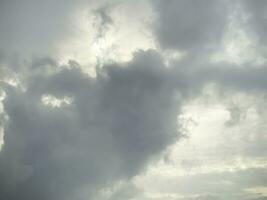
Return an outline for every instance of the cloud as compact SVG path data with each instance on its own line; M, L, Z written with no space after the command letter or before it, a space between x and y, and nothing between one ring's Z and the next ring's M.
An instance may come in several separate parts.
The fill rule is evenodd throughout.
M66 0L54 1L50 0L46 1L34 0L13 0L9 1L5 0L0 0L0 21L1 33L0 42L1 44L0 53L9 56L14 54L25 59L25 56L30 56L34 55L41 56L45 55L50 56L55 52L56 45L67 37L73 35L76 30L76 24L73 23L73 15L75 12L83 7L88 6L93 8L100 4L101 5L105 0L101 1L89 0L90 1L80 0Z
M87 195L91 195L99 187L119 179L128 179L139 173L149 161L154 160L167 146L175 141L181 135L177 131L177 115L179 111L180 103L176 100L173 88L169 87L167 75L169 71L163 65L157 53L150 51L137 53L131 62L123 64L114 64L103 69L95 80L82 73L75 65L52 74L34 73L25 81L26 92L8 85L3 86L7 95L4 101L4 108L9 120L5 128L5 143L0 155L1 199L15 200L20 199L80 199L82 188L87 188ZM49 95L59 99L66 96L72 98L72 102L68 105L54 108L42 103L42 95Z
M172 0L166 1L158 0L153 2L155 7L156 13L158 16L155 27L155 33L157 37L159 44L164 48L187 50L204 49L209 44L214 43L218 43L224 32L224 28L226 24L228 13L226 1L209 0L205 0L200 2L192 0L177 0L179 1Z
M103 189L112 187L121 181L126 184L111 193L107 199L150 199L154 198L203 199L252 199L242 189L266 185L266 169L254 167L258 157L265 159L266 138L264 132L266 117L264 110L267 79L267 72L264 59L254 66L258 51L264 56L263 46L266 42L265 35L265 5L263 1L230 1L208 0L199 1L187 0L130 1L126 3L104 1L60 1L2 0L0 4L0 26L2 31L0 38L0 86L5 94L3 105L4 114L0 111L0 125L4 127L4 145L0 154L0 199L80 200L97 198ZM250 157L252 164L243 169L218 172L218 166L213 166L213 171L207 167L205 173L187 175L178 180L175 176L158 185L156 193L147 193L133 184L136 176L144 173L151 163L155 163L169 146L177 142L183 135L179 116L184 105L203 95L206 88L212 84L218 94L216 101L227 107L221 116L215 116L221 112L213 108L212 114L201 112L202 116L220 117L225 120L225 113L230 115L228 121L213 120L219 124L209 127L209 131L224 129L223 133L213 134L204 145L214 146L220 143L208 159L215 155L217 164L222 155L227 156L235 151L225 148L238 145L240 159ZM221 54L224 58L215 62L211 61L213 54L220 55L225 44L228 29L233 32L229 40L244 34L250 40L254 32L259 38L259 45L255 36L252 45L256 53L239 64L228 62L230 58ZM81 66L78 62L99 64L94 79L83 72L88 66ZM67 65L60 65L61 60L54 60L57 43L61 45L63 60L68 60L71 54L73 59ZM190 157L190 151L182 166L186 170L195 168L199 162ZM78 8L77 18L82 17L81 24L73 25L70 19ZM245 96L244 100L232 104L232 100L241 93ZM252 107L240 105L252 96ZM247 56L245 50L235 52L238 57ZM233 45L239 47L246 38ZM243 14L251 14L249 18L243 19ZM200 137L205 138L205 133L199 132ZM141 48L150 50L133 52ZM210 165L203 160L203 167ZM87 10L93 19L88 19ZM239 11L238 3L243 7ZM246 111L253 108L253 112Z
M252 199L255 197L259 197L261 193L259 192L256 196L254 192L249 193L246 189L249 188L254 188L267 186L265 180L266 174L266 168L249 168L243 170L223 172L214 172L199 174L177 176L174 174L165 173L161 176L155 170L153 175L150 175L142 178L140 178L144 180L136 182L136 186L143 189L143 195L144 199L151 199L152 194L158 194L159 199L163 199L167 197L174 199L209 199L213 196L213 199Z
M72 61L60 70L54 61L46 58L35 61L28 68L29 74L24 77L23 83L25 89L2 84L7 96L4 101L4 109L9 121L5 126L5 142L0 156L1 198L13 200L22 199L83 199L87 196L93 197L95 192L119 180L129 180L144 170L150 162L156 160L167 147L182 136L178 129L177 117L185 102L198 96L206 84L213 82L219 85L222 89L238 91L253 92L265 91L265 68L247 69L223 68L219 66L200 67L194 66L199 64L186 59L167 68L158 52L151 50L137 52L131 62L110 64L99 70L97 78L91 78L82 72L78 63ZM180 191L191 193L206 192L216 190L208 184L201 187L203 181L208 179L201 177L194 177L194 184L189 181L190 189L184 186L186 182L178 186ZM66 99L72 99L68 103L54 107L44 104L42 98L49 95L51 101L55 99L60 102ZM239 178L245 177L242 173ZM230 185L231 190L235 189ZM216 174L216 178L221 177Z
M240 5L242 6L244 10L249 16L247 21L248 25L249 26L251 31L254 32L259 39L259 44L266 44L266 38L265 34L267 29L266 22L266 12L267 6L265 1L264 0L254 1L246 0L244 1L239 1Z

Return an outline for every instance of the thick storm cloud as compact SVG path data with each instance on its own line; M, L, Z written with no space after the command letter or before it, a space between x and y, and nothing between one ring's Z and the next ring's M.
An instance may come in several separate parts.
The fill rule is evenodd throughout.
M115 64L104 68L96 79L91 79L77 68L64 69L52 75L37 74L27 80L27 90L23 91L8 85L4 86L7 96L4 102L5 111L9 119L5 131L5 144L1 153L1 199L79 199L83 187L88 187L88 195L99 186L120 178L127 179L135 175L145 167L146 163L154 159L171 143L181 136L177 131L177 117L180 102L176 100L175 91L168 84L168 71L163 65L157 54L153 52L139 52L131 62L119 66ZM42 95L51 95L60 99L66 96L73 98L72 104L57 108L49 108L41 102Z

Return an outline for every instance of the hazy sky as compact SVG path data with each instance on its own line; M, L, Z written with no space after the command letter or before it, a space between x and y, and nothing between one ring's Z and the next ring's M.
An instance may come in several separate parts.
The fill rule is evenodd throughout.
M0 0L0 200L267 200L267 69L266 64L267 46L267 0L45 0Z

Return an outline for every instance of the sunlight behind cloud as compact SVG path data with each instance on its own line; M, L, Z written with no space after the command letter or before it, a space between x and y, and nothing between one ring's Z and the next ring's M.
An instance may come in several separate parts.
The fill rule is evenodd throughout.
M72 103L73 99L69 97L65 97L61 98L60 99L50 95L43 95L41 99L42 103L47 106L55 107L56 108L69 105Z
M158 163L150 167L146 173L135 178L134 182L138 188L144 189L144 194L148 199L156 197L160 199L168 198L173 199L182 198L184 194L184 198L190 198L190 195L181 193L177 184L183 189L182 182L184 181L186 185L193 185L196 180L205 182L205 177L209 178L218 176L219 177L223 174L233 174L244 173L250 170L265 170L267 167L267 161L265 157L251 157L242 154L239 148L248 148L246 142L250 143L246 139L242 140L242 134L247 135L251 134L252 139L251 142L255 143L257 139L256 127L261 127L261 123L259 115L254 109L259 104L254 101L261 101L253 98L253 96L247 96L244 94L237 94L222 101L218 101L215 94L209 97L210 90L207 90L205 95L185 105L183 110L183 114L180 118L184 123L184 127L187 131L189 137L178 142L172 146L168 152L167 156L162 158ZM239 122L230 126L228 125L232 118L231 110L229 110L229 100L242 107L241 110L246 110L247 114L241 118ZM222 188L230 188L235 186L235 180L219 178L219 180L213 180L212 184L217 184ZM247 192L264 194L266 188L251 188L246 190ZM234 133L235 128L238 128L238 133ZM199 196L206 196L200 192Z
M4 125L7 119L7 117L4 112L3 102L6 97L6 93L2 90L0 90L0 152L4 143Z
M267 165L267 80L266 55L267 33L266 19L267 3L263 0L256 1L246 0L169 0L45 0L0 1L0 25L3 29L0 39L0 200L74 200L153 200L226 200L259 200L267 197L266 187Z
M258 40L256 36L246 27L246 22L249 17L241 8L236 8L233 14L229 18L229 23L227 27L222 41L222 45L218 52L215 52L215 54L211 55L211 61L217 63L224 62L234 64L240 67L242 67L244 64L251 63L255 64L257 66L262 65L265 61L264 57L259 50L258 45Z
M150 24L153 19L153 12L149 3L150 2L144 2L140 1L116 1L105 6L97 5L78 9L73 16L73 26L75 30L74 36L65 39L65 40L58 44L58 56L62 63L67 63L69 59L75 60L82 65L87 67L82 69L90 74L94 74L95 68L97 66L101 66L104 64L112 62L123 62L131 60L133 52L140 50L144 50L152 48L155 48L154 39L151 33L148 25ZM139 11L137 16L135 10Z
M256 194L260 195L264 197L267 197L267 187L252 187L254 188L249 188L244 190L249 193Z

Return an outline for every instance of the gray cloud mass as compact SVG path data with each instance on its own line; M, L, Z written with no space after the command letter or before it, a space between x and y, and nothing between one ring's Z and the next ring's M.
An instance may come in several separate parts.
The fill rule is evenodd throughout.
M237 103L229 109L229 117L226 121L222 133L225 139L220 138L222 150L213 151L219 160L221 152L225 153L225 160L229 159L225 152L232 151L227 145L237 134L241 139L233 145L240 147L239 158L250 158L266 161L266 150L267 138L265 132L266 116L265 112L266 105L267 73L265 60L259 64L249 63L238 65L231 62L211 61L212 54L223 47L225 35L239 7L246 15L242 22L243 28L257 38L255 46L265 59L266 29L266 2L262 0L257 1L189 0L167 0L145 1L153 12L155 19L149 24L144 23L150 30L154 44L146 49L137 49L127 61L119 61L115 59L100 66L92 66L96 71L96 76L92 77L85 73L88 66L81 66L77 60L70 60L66 65L55 59L56 46L75 31L70 19L75 12L87 8L101 19L96 29L96 51L102 52L109 40L119 41L119 19L124 17L122 1L103 1L96 7L97 1L73 0L60 1L0 0L0 100L4 100L0 107L0 133L4 129L4 142L0 154L0 200L76 200L97 199L103 190L111 188L121 181L126 184L102 200L133 200L166 199L166 197L148 193L137 186L134 181L136 177L144 175L151 165L157 163L171 146L185 136L179 119L184 107L202 95L208 85L214 84L219 96L218 102L224 105L240 93L263 100L262 104L253 102L255 108L254 117L251 123L254 127L252 131L248 128L242 129L242 114L247 111ZM267 187L266 165L250 165L246 163L238 169L202 172L182 176L178 178L174 176L168 179L168 186L161 186L158 193L163 193L165 188L172 193L167 198L174 199L263 200L267 198L265 193L256 189ZM132 28L137 27L138 31L144 33L133 18L127 25L129 32L124 40L142 43L145 41L130 36ZM173 58L167 65L165 53L169 51L185 52L185 57ZM51 97L57 101L68 98L61 105L53 106L53 100L47 102L43 99ZM235 129L236 135L225 131L228 127ZM239 48L233 45L230 53L234 54ZM115 38L104 37L112 32ZM212 137L207 143L216 143ZM97 55L98 60L107 55Z
M158 19L155 26L155 30L158 41L164 48L178 49L183 50L203 50L208 44L219 43L223 33L226 23L229 10L227 7L226 1L214 0L204 0L200 1L188 0L178 0L180 1L172 0L165 1L163 0L158 0L154 2L158 15Z
M51 76L46 76L38 74L30 78L25 92L10 86L5 87L7 96L4 102L5 111L9 118L5 131L5 144L1 153L1 193L1 199L15 200L20 199L79 199L79 190L86 185L89 189L87 196L101 184L106 184L111 180L122 178L130 178L143 169L148 161L154 158L180 135L177 131L176 117L179 110L179 103L176 99L173 88L169 87L167 76L168 70L164 68L156 53L150 52L136 54L134 60L124 66L112 65L103 70L97 79L91 79L76 68L66 69ZM42 94L49 94L59 98L66 95L73 97L73 102L70 106L56 109L46 107L40 100Z

